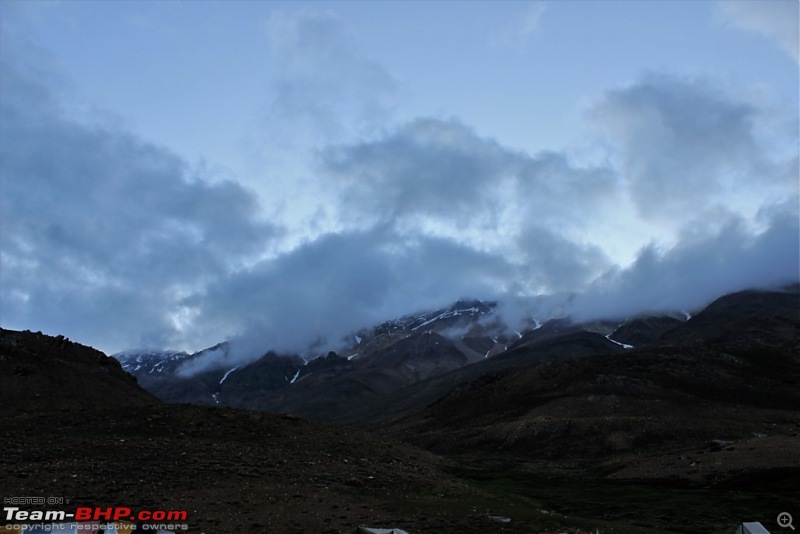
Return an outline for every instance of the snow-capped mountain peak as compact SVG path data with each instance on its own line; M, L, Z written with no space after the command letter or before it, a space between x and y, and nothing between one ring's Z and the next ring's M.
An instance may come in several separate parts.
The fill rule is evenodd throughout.
M118 360L125 371L137 375L170 372L186 358L190 355L183 351L158 350L152 349L137 350L133 349L113 354L111 356Z

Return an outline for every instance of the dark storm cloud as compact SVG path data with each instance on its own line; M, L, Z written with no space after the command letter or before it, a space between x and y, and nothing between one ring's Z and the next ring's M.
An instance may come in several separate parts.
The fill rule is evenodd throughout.
M2 56L0 87L0 172L2 179L3 322L11 327L32 325L110 346L133 343L139 335L149 343L177 342L174 320L183 308L180 300L198 290L206 280L218 277L259 250L276 229L258 220L258 206L253 196L233 181L212 182L167 150L148 143L121 129L81 123L69 117L58 104L58 95L43 84L25 62L38 58L6 52Z

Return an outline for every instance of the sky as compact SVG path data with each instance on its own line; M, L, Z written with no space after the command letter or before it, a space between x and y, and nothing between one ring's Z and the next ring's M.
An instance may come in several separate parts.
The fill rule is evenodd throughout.
M798 3L794 1L322 2L133 2L2 0L0 14L0 325L62 335L111 353L137 347L197 350L230 339L244 359L272 350L301 352L316 341L334 347L348 333L403 314L447 305L460 298L495 299L509 323L526 316L618 317L663 310L694 310L726 292L796 282L800 276L798 126Z

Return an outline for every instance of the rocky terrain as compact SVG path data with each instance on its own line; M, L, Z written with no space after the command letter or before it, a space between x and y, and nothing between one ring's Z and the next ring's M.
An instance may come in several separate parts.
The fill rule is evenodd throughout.
M202 404L277 411L290 411L320 419L331 420L393 391L427 378L454 370L504 350L510 341L503 325L491 320L494 304L477 301L460 301L449 307L390 320L355 333L343 343L338 352L295 354L279 354L269 351L251 363L227 364L230 348L226 342L191 355L169 351L130 351L115 355L125 370L135 375L143 387L166 402ZM186 372L195 363L208 357L212 352L220 363L194 372ZM458 337L442 335L454 331L463 332Z
M578 324L565 318L538 324L512 337L497 338L478 307L460 305L423 316L390 322L354 338L353 352L330 354L306 363L300 356L265 355L244 372L237 370L184 382L186 395L238 403L252 409L164 404L143 389L112 358L63 338L4 330L0 336L0 381L3 463L0 472L7 495L65 496L74 504L188 510L190 530L200 532L353 532L358 525L402 528L410 532L733 532L741 520L758 520L772 530L780 511L799 514L796 497L800 490L800 293L795 286L781 290L743 292L722 297L691 317L662 315ZM193 356L170 353L137 362L154 375ZM169 384L163 373L153 383Z
M407 444L369 432L301 419L295 416L199 406L162 404L142 389L114 361L95 350L61 338L36 333L1 330L0 335L0 407L0 430L3 461L0 468L4 497L56 497L64 504L33 507L74 512L77 506L128 507L134 510L187 510L187 524L189 531L212 533L353 532L360 525L403 528L410 532L556 532L567 528L572 532L588 532L592 525L605 526L603 521L571 520L558 514L542 514L542 505L521 497L483 490L454 473L455 463ZM648 529L630 528L620 532L656 532Z
M509 450L540 457L599 456L626 451L648 452L692 443L731 442L759 435L796 435L798 430L800 363L800 310L796 293L751 293L725 296L688 321L668 330L653 343L632 349L599 346L592 357L589 347L606 339L592 332L545 334L537 341L534 331L496 361L506 359L514 365L503 369L496 365L473 378L468 377L425 409L391 426L405 429L408 439L439 451L469 447ZM557 356L548 358L542 352L542 346L557 347ZM586 354L567 350L578 341Z
M0 330L0 386L3 413L30 413L58 409L89 409L104 405L142 406L157 403L157 399L139 386L135 378L123 370L118 361L92 348L75 343L61 336L54 337L36 333Z
M724 532L725 521L737 512L774 526L778 512L796 509L800 473L800 301L796 287L788 291L738 293L721 298L687 321L649 320L649 331L661 330L661 334L637 348L610 351L600 354L563 353L555 358L543 358L537 346L543 343L558 345L577 336L570 328L539 334L531 332L495 361L511 360L480 373L456 372L448 385L416 384L417 392L429 388L449 391L417 412L379 425L388 434L471 465L471 471L532 498L554 498L529 480L544 477L558 490L562 513L593 510L595 517L631 517L647 501L651 516L661 515L663 519L648 524L690 523L674 530L690 532ZM630 341L649 337L642 320L625 338L626 324L608 337ZM599 494L632 500L610 513L608 497L597 503ZM668 488L666 501L647 496L657 488ZM489 468L476 458L490 458L501 466ZM589 480L588 489L576 490L577 479ZM585 330L581 336L586 348L593 335ZM624 490L637 488L636 498Z

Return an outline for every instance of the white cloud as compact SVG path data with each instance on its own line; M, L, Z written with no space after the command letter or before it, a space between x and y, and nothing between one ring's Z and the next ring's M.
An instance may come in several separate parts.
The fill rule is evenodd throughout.
M249 359L269 349L303 352L312 342L321 341L323 348L337 347L343 336L357 329L417 310L447 305L460 297L495 297L503 283L515 275L515 268L500 256L480 252L445 239L421 236L408 239L382 227L366 231L325 235L275 260L263 262L250 269L219 280L190 303L202 311L196 327L213 331L234 332L236 359Z
M615 176L610 168L585 168L574 166L564 154L545 152L533 156L504 147L491 138L482 137L458 121L424 118L402 125L384 137L364 143L334 146L322 153L320 173L331 178L340 194L343 217L353 225L387 224L419 230L423 226L419 221L434 221L439 230L456 238L475 228L494 238L497 249L513 244L507 239L529 225L559 227L562 234L574 234L591 224L591 218L598 216L609 197L615 193Z
M267 116L267 128L277 128L279 133L291 133L291 138L274 140L280 142L301 140L315 144L336 139L340 140L372 131L384 124L389 117L399 92L396 80L382 66L359 53L342 20L330 11L307 9L297 12L274 12L267 22L268 52L267 68L270 76Z
M721 295L740 290L759 288L773 288L779 285L800 280L800 235L798 201L797 197L783 205L773 207L761 213L767 228L761 233L753 233L746 222L737 217L731 217L719 231L698 239L688 238L664 252L653 245L643 248L634 264L623 270L611 270L571 302L572 310L578 319L601 317L625 317L633 314L654 311L693 311Z
M379 117L395 87L383 68L359 55L337 18L321 11L273 17L269 29L274 85L270 94L277 126L264 135L299 136L306 157L313 155L313 179L287 171L268 191L291 211L301 201L326 221L311 233L300 224L285 229L265 221L255 195L233 180L224 181L121 128L77 121L66 114L48 67L22 48L1 48L0 172L3 182L0 245L3 274L0 278L4 326L49 330L114 350L138 344L200 348L231 337L239 342L232 358L252 357L269 349L302 350L321 338L334 345L341 335L382 320L464 298L497 298L519 310L518 298L546 294L528 309L540 314L565 310L564 295L571 294L575 313L630 313L654 306L688 307L723 291L797 278L797 155L775 150L763 108L700 81L653 75L600 95L589 116L609 153L603 164L578 164L565 152L518 152L454 119L424 117L359 133L377 108ZM627 270L609 251L611 243L634 241L643 249Z
M293 238L288 245L294 246L311 235L320 235L337 229L327 199L335 195L324 179L316 174L311 164L314 152L332 143L353 142L382 129L390 121L400 93L397 81L384 67L361 53L343 21L334 12L307 8L297 11L273 11L264 27L266 81L262 104L246 143L252 162L248 183L257 190L264 204L273 210L273 216L287 226Z
M757 125L768 118L755 105L729 96L704 82L660 75L648 75L642 81L626 87L609 91L598 101L590 113L591 119L617 150L623 165L621 171L640 218L670 225L676 231L690 218L707 219L720 211L746 212L751 217L768 198L780 198L796 189L796 182L781 169L787 165L786 155L773 154L772 145L783 145L784 139L761 138Z
M501 37L501 41L506 44L515 45L520 45L527 41L531 35L535 33L539 28L541 19L547 8L547 3L543 1L532 1L526 3L517 16L502 32Z
M743 30L758 33L773 41L787 52L796 61L800 61L800 4L795 0L754 0L732 1L717 1L717 5L728 22L733 26Z

